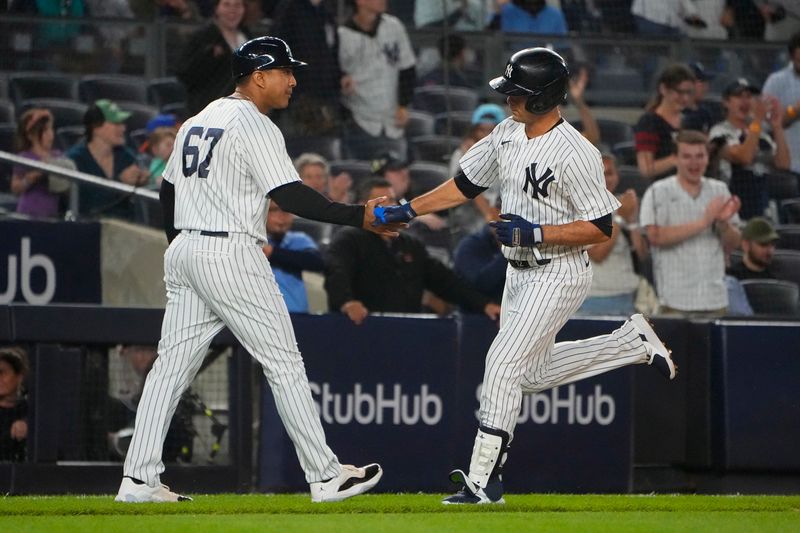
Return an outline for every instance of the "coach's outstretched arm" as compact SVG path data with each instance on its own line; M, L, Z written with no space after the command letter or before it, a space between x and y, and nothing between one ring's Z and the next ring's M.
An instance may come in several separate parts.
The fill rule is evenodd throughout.
M320 193L298 181L274 188L269 194L284 210L301 217L319 221L362 228L380 235L392 237L398 236L398 230L406 226L401 222L394 222L383 225L374 225L375 218L374 209L386 201L385 197L370 200L364 205L355 205L332 202Z

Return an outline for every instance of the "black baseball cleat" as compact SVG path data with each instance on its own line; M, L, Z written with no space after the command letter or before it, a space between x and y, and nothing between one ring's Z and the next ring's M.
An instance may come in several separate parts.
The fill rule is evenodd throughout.
M671 352L662 341L658 337L649 321L642 314L638 314L631 315L630 320L639 333L640 337L646 346L649 357L648 364L655 366L658 371L666 378L670 380L674 379L677 374L677 367L671 357Z
M381 478L383 473L380 465L373 463L360 468L350 465L341 465L341 473L338 477L322 482L316 482L309 484L313 503L326 502L336 502L364 493L376 485Z
M465 473L461 470L455 470L450 473L450 480L454 483L462 485L460 490L456 493L443 499L441 504L448 505L475 504L479 505L484 504L504 504L502 482L498 477L495 481L490 481L485 488L482 488L471 481Z

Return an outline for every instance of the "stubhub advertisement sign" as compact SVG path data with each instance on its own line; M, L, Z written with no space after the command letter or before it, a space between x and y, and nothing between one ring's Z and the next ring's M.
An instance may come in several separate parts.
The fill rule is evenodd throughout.
M296 315L293 320L309 378L312 397L321 417L328 442L341 462L359 465L378 461L386 471L378 489L384 491L425 491L446 492L452 488L446 478L451 468L467 468L478 423L477 414L485 353L498 327L483 316L424 320L373 316L357 327L345 317ZM506 490L513 492L552 491L619 492L629 491L631 467L631 373L624 370L524 397L506 469ZM297 457L279 418L269 388L263 387L259 453L259 488L265 491L308 490Z
M2 220L0 224L0 304L23 303L34 305L45 305L51 303L100 303L102 299L100 265L100 223L72 223Z

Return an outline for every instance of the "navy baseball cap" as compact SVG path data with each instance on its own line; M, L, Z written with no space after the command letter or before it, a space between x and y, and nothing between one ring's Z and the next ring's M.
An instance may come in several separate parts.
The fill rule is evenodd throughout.
M709 81L713 79L714 75L708 72L705 67L701 62L697 61L689 64L690 68L695 75L696 79L700 81Z
M732 96L737 96L748 90L752 95L757 95L761 93L760 87L752 83L746 78L742 77L735 80L726 85L721 95L725 98Z
M408 161L392 153L386 153L373 160L371 163L371 169L374 174L382 176L387 170L400 170L408 167L409 165Z

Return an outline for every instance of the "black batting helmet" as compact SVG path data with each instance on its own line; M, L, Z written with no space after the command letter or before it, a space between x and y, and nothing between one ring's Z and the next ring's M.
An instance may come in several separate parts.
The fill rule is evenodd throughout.
M232 59L232 74L234 79L238 79L251 73L256 70L264 70L280 68L292 68L306 66L305 62L295 60L287 43L280 38L269 36L262 36L248 41L234 51Z
M492 88L501 93L512 96L528 96L525 109L534 114L542 114L546 113L555 107L566 102L569 79L569 71L563 58L555 52L546 48L537 47L521 50L512 55L507 64L503 76L492 79L489 84Z

